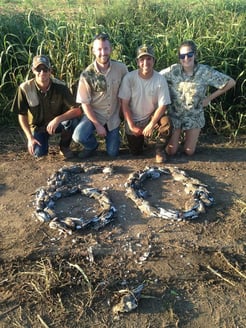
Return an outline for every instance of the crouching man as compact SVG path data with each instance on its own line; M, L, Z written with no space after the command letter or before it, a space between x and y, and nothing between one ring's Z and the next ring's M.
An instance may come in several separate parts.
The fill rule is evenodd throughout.
M18 88L13 104L13 111L18 114L18 118L20 125L26 136L28 150L30 154L36 157L41 157L48 154L49 146L49 137L57 133L61 134L60 143L60 154L67 159L72 158L73 154L70 148L73 130L76 124L77 118L81 116L81 111L68 87L60 80L51 77L51 64L49 58L43 55L33 57L32 70L34 78L22 83Z
M143 153L144 139L150 137L155 133L157 134L156 143L156 153L155 159L156 163L163 163L166 159L164 150L167 139L171 131L169 120L166 114L167 105L170 104L170 98L168 86L165 78L154 70L155 57L153 49L149 46L143 45L137 49L137 59L138 69L128 73L124 77L119 92L119 97L122 102L122 110L124 115L125 123L126 135L130 152L135 156Z

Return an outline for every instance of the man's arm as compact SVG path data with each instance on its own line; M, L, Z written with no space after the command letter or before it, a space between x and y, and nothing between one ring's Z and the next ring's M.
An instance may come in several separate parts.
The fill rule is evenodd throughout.
M161 105L163 106L159 106L155 111L152 117L150 122L148 124L144 129L143 131L143 135L146 137L150 137L152 134L156 124L157 124L160 119L164 114L166 110L167 106L165 105Z
M130 110L129 104L130 100L122 99L121 98L122 113L123 111L124 118L128 125L132 133L136 136L142 135L142 129L136 126L135 125L132 119L131 108Z
M81 110L79 107L75 107L68 110L68 111L56 117L48 123L47 127L47 131L50 135L54 134L58 126L61 122L75 118L81 116Z
M36 140L33 136L28 122L28 118L27 115L23 115L19 114L18 117L19 123L26 136L28 142L27 147L28 147L28 151L32 156L34 153L35 144L38 144L40 147L41 145L38 140Z
M89 120L93 123L96 129L97 134L101 137L105 137L107 134L107 132L103 125L98 121L94 112L91 105L83 103L82 106L83 109L85 114Z

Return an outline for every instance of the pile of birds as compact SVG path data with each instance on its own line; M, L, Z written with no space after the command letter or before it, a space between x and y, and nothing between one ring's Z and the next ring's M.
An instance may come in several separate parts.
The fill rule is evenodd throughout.
M207 185L203 184L200 180L188 176L186 172L175 167L169 167L165 168L157 167L146 167L145 169L136 172L129 175L127 182L125 183L126 191L126 196L132 200L142 213L147 216L151 216L180 221L183 220L192 220L198 218L199 214L206 212L206 207L210 207L214 202L211 192L207 189ZM143 184L146 179L158 179L162 174L171 175L174 181L178 181L183 184L185 193L192 197L186 202L184 210L179 210L165 209L161 207L157 208L153 206L146 200L148 193L144 188Z
M71 235L73 231L86 229L90 227L96 230L102 228L111 222L115 216L116 210L106 191L102 191L96 188L83 187L81 183L80 173L87 173L91 174L102 173L112 175L113 171L112 167L95 166L91 165L87 167L81 164L77 164L70 166L64 166L53 174L47 179L47 186L40 187L35 193L35 197L34 204L35 208L34 215L39 221L48 223L50 228L58 230L59 232ZM126 190L126 196L131 199L144 215L179 221L184 220L192 220L198 218L199 214L206 212L206 207L211 207L214 203L214 199L211 193L207 188L207 185L203 184L200 180L190 177L186 172L175 167L147 167L144 169L130 174L125 184ZM163 174L170 175L174 181L178 181L182 183L184 187L184 192L192 197L185 203L185 208L181 210L166 209L152 206L147 199L148 193L143 186L146 179L157 179ZM59 218L55 210L55 205L57 200L75 195L80 194L94 199L99 202L100 209L99 213L91 218L75 217L67 217Z
M79 164L67 167L63 167L50 176L47 181L47 186L39 188L35 193L35 199L34 204L35 208L34 215L39 221L48 223L51 229L55 229L62 233L71 235L73 231L89 228L89 227L97 230L104 227L112 221L116 212L116 209L112 203L106 191L102 191L96 188L85 188L79 183L80 179L79 174L84 173L88 173L92 174L100 172L107 174L111 174L111 167L92 166L88 167ZM91 218L75 217L71 217L59 218L55 210L55 205L57 200L75 195L76 194L80 194L97 200L100 206L100 213Z

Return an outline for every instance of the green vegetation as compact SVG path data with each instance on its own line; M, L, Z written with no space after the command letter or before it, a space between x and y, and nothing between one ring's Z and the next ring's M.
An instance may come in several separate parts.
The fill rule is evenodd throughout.
M95 34L101 31L109 32L114 48L113 57L126 63L130 70L136 68L135 53L136 47L145 42L152 44L155 48L157 59L155 67L158 71L177 61L177 48L180 42L187 38L192 39L197 43L199 50L199 61L208 64L233 77L237 82L236 88L217 100L207 111L207 130L228 135L235 138L238 134L246 132L245 108L246 60L246 38L245 34L246 26L246 3L242 0L210 0L206 1L196 0L192 1L166 0L153 1L133 0L83 1L75 0L59 1L59 8L56 1L51 0L43 2L28 0L20 0L12 1L10 6L7 0L0 5L1 12L0 39L0 125L12 123L15 121L10 112L14 94L18 85L26 79L31 77L30 68L33 56L40 53L50 55L56 77L66 81L70 87L76 84L81 71L91 62L90 42Z

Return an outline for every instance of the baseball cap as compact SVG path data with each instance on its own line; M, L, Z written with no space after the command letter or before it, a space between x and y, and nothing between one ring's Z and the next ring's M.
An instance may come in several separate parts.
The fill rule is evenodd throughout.
M50 61L48 57L43 55L38 55L33 58L33 64L32 64L34 68L37 68L40 64L45 65L49 70L51 66Z
M145 45L140 45L142 46L138 47L137 52L137 59L138 59L143 56L146 55L150 56L154 58L155 58L154 51L152 47L150 46L148 46L144 44Z

